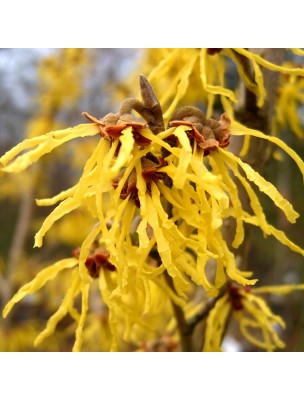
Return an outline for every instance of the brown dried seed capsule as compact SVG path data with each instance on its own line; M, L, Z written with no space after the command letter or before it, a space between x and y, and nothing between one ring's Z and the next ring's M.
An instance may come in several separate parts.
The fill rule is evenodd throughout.
M205 119L205 117L200 117L199 111L195 111L195 115L191 115L192 109L190 106L187 110L181 109L181 111L174 114L179 115L184 115L181 120L171 120L168 125L175 127L182 125L188 126L192 128L192 129L186 132L192 146L194 145L194 140L196 141L199 147L203 149L205 155L219 147L226 147L229 143L231 134L229 130L231 122L227 114L222 114L219 121L212 119Z

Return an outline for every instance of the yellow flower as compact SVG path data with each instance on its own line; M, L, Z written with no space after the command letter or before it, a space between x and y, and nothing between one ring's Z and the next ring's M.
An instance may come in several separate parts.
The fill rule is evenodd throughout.
M125 329L125 340L135 340L133 326L148 328L149 324L143 321L143 315L155 314L151 292L156 291L179 306L184 307L193 287L190 280L205 289L209 296L216 296L227 281L227 277L243 286L256 284L257 279L251 279L252 272L238 270L235 256L224 239L223 225L226 218L235 217L236 231L232 246L237 249L244 240L244 222L259 226L266 235L272 235L295 251L304 254L303 250L288 239L284 234L268 224L257 196L251 186L251 181L282 210L290 222L294 223L298 215L289 202L268 182L250 166L227 150L231 136L249 135L272 141L286 151L294 160L303 174L304 164L297 154L280 140L246 128L223 114L219 120L207 118L197 108L187 107L176 110L169 122L169 128L165 130L160 106L149 83L141 76L142 103L135 99L128 99L117 114L109 114L100 120L83 113L92 122L25 140L0 158L3 171L15 173L22 171L62 144L75 138L96 136L100 139L85 165L78 183L50 199L37 200L38 205L58 205L45 220L35 236L35 246L42 247L44 237L56 221L80 207L84 208L96 218L96 223L83 241L75 257L60 261L40 272L32 281L21 288L5 307L4 316L26 295L38 290L64 269L73 269L70 286L59 308L49 320L45 329L36 339L37 344L54 332L59 321L68 313L77 322L76 339L73 349L79 351L83 341L83 332L89 308L89 295L94 279L98 279L100 293L109 310L109 327L113 336L111 350L118 350L121 322ZM225 329L222 320L216 320L218 308L224 312L222 318L228 318L230 310L227 295L218 301L210 317L215 318L211 325L218 326L218 339ZM230 170L244 187L250 200L252 215L243 210L236 185L230 175ZM277 346L279 342L270 327L275 317L266 313L268 319L260 321ZM228 90L204 82L210 94L230 95ZM247 294L246 310L254 314L251 303L262 305ZM74 306L74 298L81 294L81 313ZM134 119L131 110L136 111L145 119L145 123ZM165 280L166 273L172 278L173 288ZM207 263L211 266L212 272L207 274ZM213 346L219 349L219 342Z
M224 149L229 143L230 135L251 135L273 141L291 155L303 173L303 163L297 155L280 140L246 128L230 119L224 114L219 121L205 118L200 111L191 107L186 107L172 115L170 122L171 128L155 134L145 124L135 121L131 114L109 114L100 121L84 113L93 123L50 133L36 138L27 139L5 154L0 160L4 166L3 170L9 172L19 172L48 152L67 141L77 137L92 136L100 133L102 137L88 161L77 184L51 199L39 200L38 205L51 205L61 202L46 219L35 237L35 246L41 247L45 235L55 222L78 207L87 207L89 198L95 202L98 221L81 246L79 261L81 276L84 282L91 282L84 265L92 244L100 234L110 257L110 262L117 268L119 288L123 291L127 284L128 269L127 254L132 244L132 232L138 235L137 257L144 262L153 247L157 248L160 264L173 279L174 287L179 295L184 296L189 288L188 276L197 284L201 285L212 294L226 282L225 273L233 280L243 285L252 285L257 281L248 279L251 273L238 271L233 253L229 249L222 235L223 219L233 216L236 220L236 234L232 245L236 248L244 241L243 221L259 225L265 234L272 234L291 248L304 253L281 234L268 225L257 197L248 181L254 182L260 190L267 194L293 224L298 216L288 201L282 197L275 187L240 159ZM253 219L242 210L237 188L228 172L230 168L243 185L249 197L253 211ZM205 274L206 263L210 259L216 260L215 279L213 284ZM112 206L104 213L103 204L109 196ZM193 250L197 257L190 261L186 248ZM9 163L20 151L33 148ZM133 227L136 215L140 218L137 227ZM151 128L159 130L150 118ZM245 172L246 180L239 171L240 167ZM166 209L163 199L168 203L171 209ZM172 182L168 186L166 178ZM154 233L149 236L149 228Z
M127 254L128 274L126 285L123 292L118 284L119 279L116 269L109 260L109 254L99 242L95 241L94 245L90 249L90 254L85 261L85 267L89 275L97 280L100 294L104 303L108 308L108 322L110 331L113 337L110 350L118 350L119 338L138 345L144 340L152 339L146 332L153 332L161 326L165 326L172 317L172 311L169 300L170 299L182 307L187 303L177 297L175 293L167 286L164 276L162 275L163 269L143 262L137 259L137 247L130 247ZM80 276L78 267L80 248L73 251L74 257L61 260L45 268L37 274L33 280L21 287L4 308L3 313L4 319L8 314L14 305L19 302L26 296L35 293L50 281L56 279L59 273L65 270L72 270L69 286L58 309L49 319L45 328L36 338L34 343L36 347L49 336L54 333L59 322L68 314L77 323L75 344L72 351L79 351L83 344L85 325L89 310L89 294L93 287L93 282L83 282ZM79 313L75 304L79 294L81 298L81 312ZM141 274L139 274L139 268L142 268ZM89 332L86 336L90 336Z
M237 220L239 214L239 226L243 221L260 227L265 235L272 235L283 244L287 246L292 250L304 255L304 250L290 241L282 231L276 229L267 222L261 205L256 194L250 184L252 182L273 201L276 206L282 210L289 222L295 223L299 215L293 208L291 204L285 199L271 183L267 181L256 171L249 165L243 162L241 159L230 152L219 148L218 150L219 154L215 152L210 155L210 161L215 173L225 175L224 166L232 171L235 176L245 189L248 196L253 213L252 216L242 210L237 214L237 207L235 207L234 216ZM282 149L294 160L303 176L304 176L304 164L300 157L289 147L283 141L278 138L266 135L256 130L250 129L233 120L230 128L231 134L237 136L243 135L248 137L253 136L274 143ZM245 172L245 177L241 174ZM235 196L235 202L237 201Z
M279 139L267 136L257 131L249 129L234 121L230 124L229 118L223 115L220 121L206 120L199 110L189 107L183 107L176 113L181 116L181 120L168 123L178 127L158 134L156 138L152 139L151 135L146 134L146 138L151 138L160 148L165 148L169 155L165 158L167 165L159 169L159 172L165 172L172 181L171 188L167 187L162 181L155 183L160 193L170 205L174 221L183 221L183 228L187 234L183 239L187 247L193 249L198 254L196 272L189 270L189 274L194 282L202 286L207 290L211 289L212 285L208 280L204 272L205 265L209 257L217 260L216 288L221 287L226 281L224 270L230 278L243 285L253 284L256 280L248 280L244 274L237 270L234 257L223 239L221 229L225 218L232 216L236 219L236 233L232 246L236 248L243 242L244 236L243 222L259 226L266 235L273 235L281 242L300 254L304 255L304 251L298 246L293 243L280 231L268 224L261 205L255 192L249 183L252 182L273 201L276 206L282 210L290 222L294 223L299 215L292 206L278 191L275 186L268 182L250 166L224 148L228 145L230 135L247 135L254 136L273 142L283 149L294 159L300 170L304 175L304 163L297 154ZM248 195L253 215L244 212L239 197L237 186L230 176L230 170L244 187ZM175 225L171 224L169 237L174 238L174 242L179 243ZM167 239L166 249L172 248L173 244Z
M298 77L294 75L283 74L280 78L281 80L281 85L279 86L277 102L276 103L276 129L288 127L300 138L304 138L304 134L303 123L301 123L299 112L299 106L304 104L304 80L302 77Z
M219 95L224 109L232 118L232 110L231 103L237 103L236 91L229 89L225 86L225 72L228 59L232 60L236 66L240 77L248 89L256 95L258 99L257 103L258 107L262 107L266 97L266 91L264 85L261 67L271 70L289 74L293 76L304 76L304 68L291 68L287 66L279 66L268 61L259 55L245 49L237 48L232 49L226 48L221 49L170 49L163 51L165 49L157 49L161 54L163 58L157 62L157 66L153 68L148 77L153 85L160 81L171 73L174 77L171 80L172 85L167 86L159 100L165 111L164 118L168 119L180 101L186 95L190 80L195 76L197 81L197 74L202 82L203 94L199 93L199 99L201 102L203 96L207 95L207 118L213 114L213 108L215 100L215 96ZM254 74L254 81L249 75L245 67L246 60L252 65ZM175 71L175 65L182 65L182 67ZM303 56L303 52L297 53Z
M276 328L278 326L285 329L285 324L281 317L272 312L265 301L258 295L266 293L271 293L277 295L282 295L287 294L295 290L304 290L304 284L294 285L288 285L254 288L247 287L243 288L230 283L227 288L227 292L217 300L215 306L210 312L207 319L206 334L205 338L204 351L221 351L222 342L231 316L237 320L242 334L248 341L259 348L269 351L273 351L277 348L283 348L285 345L279 337Z

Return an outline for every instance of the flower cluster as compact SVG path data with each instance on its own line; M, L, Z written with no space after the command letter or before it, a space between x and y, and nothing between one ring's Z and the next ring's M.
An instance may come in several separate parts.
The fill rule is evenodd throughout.
M89 292L94 280L98 280L98 286L103 300L109 310L109 325L113 338L111 350L118 350L121 323L125 328L125 339L129 340L137 329L149 326L148 318L162 311L172 317L172 311L168 311L168 300L184 309L195 285L201 286L210 297L219 296L215 306L209 315L204 350L219 350L226 322L231 312L238 318L244 311L256 319L241 318L240 325L244 336L261 347L271 350L282 345L271 325L275 322L283 325L282 320L273 315L250 287L257 282L251 272L238 269L236 258L224 236L223 227L228 219L235 219L235 235L231 247L238 248L244 240L244 224L256 225L267 235L271 235L294 251L304 255L304 251L286 237L283 232L268 224L257 194L251 183L267 195L293 224L299 215L277 189L250 166L226 148L234 136L246 135L274 142L293 158L303 175L304 164L298 155L279 139L245 127L234 120L229 110L217 119L206 118L200 110L194 107L183 107L173 111L184 86L180 83L176 97L165 115L171 114L166 129L161 107L148 80L142 75L140 81L142 100L127 99L116 114L109 114L100 119L84 114L91 122L25 140L1 157L2 171L19 173L59 146L75 138L97 136L96 147L86 163L79 181L74 185L50 199L37 200L38 205L43 206L58 204L45 220L35 237L35 246L41 247L46 234L57 221L78 208L85 208L95 217L96 223L79 248L73 252L73 257L62 260L41 271L32 281L22 287L9 302L4 311L4 316L25 296L38 290L62 271L71 268L71 284L59 308L49 320L45 329L36 339L36 345L53 333L59 321L68 313L78 323L74 350L80 350L83 340L83 331L89 307ZM214 53L201 50L200 57L204 87L210 95L219 94L235 100L231 91L207 83L205 62ZM255 66L257 90L260 94L260 103L264 98L259 76L259 65L266 64L241 48L235 52L251 59ZM243 210L236 179L245 190L250 202L251 212ZM266 343L252 339L247 327L262 329ZM74 302L79 292L82 297L81 314L75 309ZM200 53L193 49L193 59L187 68L194 63ZM143 118L139 121L132 115L136 112ZM162 304L156 303L156 298L165 299ZM181 82L187 79L187 74L183 74ZM227 280L235 282L227 286ZM225 295L220 292L227 287Z
M204 346L204 351L221 351L222 340L231 314L238 323L242 334L252 344L257 347L271 352L277 348L284 348L285 345L279 337L277 327L285 328L285 324L281 317L273 313L268 306L264 299L259 296L263 294L271 293L275 295L284 295L296 290L304 290L304 285L288 285L256 288L242 287L233 283L229 283L227 291L224 296L218 299L215 306L210 313L207 320L206 338Z

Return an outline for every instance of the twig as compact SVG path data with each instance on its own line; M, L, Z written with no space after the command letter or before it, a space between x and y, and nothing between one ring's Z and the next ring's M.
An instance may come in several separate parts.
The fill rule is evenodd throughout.
M206 304L204 306L200 312L199 312L187 322L188 328L187 328L190 334L192 334L197 324L207 317L212 309L215 305L218 300L223 296L225 292L223 291L218 297L207 300Z
M181 347L183 352L189 352L193 351L192 346L192 331L189 330L189 327L187 322L183 311L181 307L176 304L172 301L171 302L177 322L178 328L180 335L181 343ZM166 280L169 287L175 292L175 290L171 276L165 271L164 274Z

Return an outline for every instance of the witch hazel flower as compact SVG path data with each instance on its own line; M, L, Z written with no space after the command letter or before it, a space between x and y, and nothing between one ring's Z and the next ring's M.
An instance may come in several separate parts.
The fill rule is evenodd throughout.
M151 86L145 77L141 76L140 81L142 101L133 98L125 100L116 114L112 113L99 119L83 113L90 123L54 132L25 140L1 157L0 162L5 172L19 173L59 146L72 139L94 136L98 139L95 149L85 165L81 176L76 184L51 198L37 201L38 205L43 206L58 204L45 220L35 236L35 247L41 247L46 234L57 221L78 208L87 207L89 202L94 204L95 224L71 259L62 260L40 272L33 281L21 288L5 308L4 315L8 314L12 307L26 295L38 290L63 269L73 268L71 286L58 310L50 319L44 332L36 342L52 333L62 316L70 312L78 322L74 350L80 350L83 339L83 331L89 307L89 293L93 280L98 279L101 294L109 310L109 323L113 337L112 349L118 349L118 321L122 313L128 315L126 322L130 329L135 322L139 323L141 315L150 312L152 306L151 293L155 286L175 304L183 307L194 285L202 286L209 296L216 296L229 279L242 286L254 285L258 279L252 279L252 272L239 270L234 253L224 239L223 224L229 218L234 218L236 223L235 234L232 247L238 248L244 240L244 222L259 226L265 234L272 235L293 250L303 254L303 250L288 239L283 233L268 224L259 200L250 182L254 183L258 189L268 195L275 205L283 211L290 222L294 223L299 214L271 183L267 181L250 166L229 151L229 144L234 135L249 135L272 141L286 151L295 161L303 174L304 164L296 154L278 138L271 138L257 131L247 129L225 113L217 120L205 117L199 109L187 106L177 110L170 119L166 130L160 105ZM235 182L231 177L232 172L247 191L253 214L244 211ZM82 303L80 316L74 312L73 301L77 294L81 294ZM133 115L135 111L143 120L136 119ZM213 273L206 272L209 264Z

